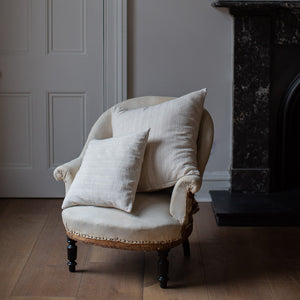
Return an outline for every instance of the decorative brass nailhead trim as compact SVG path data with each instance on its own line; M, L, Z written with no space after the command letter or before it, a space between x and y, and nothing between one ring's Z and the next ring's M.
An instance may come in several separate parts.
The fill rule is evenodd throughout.
M98 240L106 241L119 242L131 244L167 244L175 242L179 240L181 240L181 238L172 240L158 241L133 241L117 238L96 237L94 236L82 234L72 231L68 231L68 232L77 236L78 236L91 239Z
M82 234L78 234L71 232L66 232L68 237L77 241L109 248L113 248L129 250L142 251L146 251L163 250L172 248L178 245L188 238L192 231L193 226L188 226L182 232L182 236L178 240L168 241L161 241L163 242L155 241L151 242L141 241L130 241L122 239L113 239L97 237L91 237L87 235Z

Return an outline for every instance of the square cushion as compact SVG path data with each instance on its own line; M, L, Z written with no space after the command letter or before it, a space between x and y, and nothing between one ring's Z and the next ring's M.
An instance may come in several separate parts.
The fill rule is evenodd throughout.
M173 186L182 176L191 175L199 175L197 160L197 142L198 134L203 108L204 101L206 94L206 88L178 98L156 105L134 109L125 109L121 105L115 106L112 110L112 124L113 136L119 136L142 129L151 128L147 145L139 184L138 191L153 191Z
M81 206L83 207L71 207L63 210L62 215L63 220L66 230L71 233L80 236L100 240L105 240L137 244L150 243L160 243L171 242L182 238L182 225L174 218L169 214L170 206L170 201L171 195L163 191L148 193L136 193L136 197L133 209L130 214L118 209L110 209L103 207Z
M64 209L68 207L79 205L86 205L110 207L118 208L127 212L131 212L139 179L147 141L150 129L145 130L137 133L133 133L123 136L101 140L91 140L88 145L80 168L64 200L62 207Z

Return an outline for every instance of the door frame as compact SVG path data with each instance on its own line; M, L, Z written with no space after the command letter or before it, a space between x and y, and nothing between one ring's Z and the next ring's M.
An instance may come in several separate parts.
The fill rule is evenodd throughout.
M106 111L112 104L116 104L126 99L127 97L127 0L103 0L103 12L104 16L103 21L103 31L104 35L103 40L103 111ZM114 48L114 51L110 50Z

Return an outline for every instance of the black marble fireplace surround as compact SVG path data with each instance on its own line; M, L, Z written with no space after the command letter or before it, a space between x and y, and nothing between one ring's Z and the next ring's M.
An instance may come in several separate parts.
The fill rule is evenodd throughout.
M213 3L213 7L227 7L234 18L234 83L233 116L233 154L231 191L211 191L212 205L219 225L300 225L300 1L245 1L219 1Z

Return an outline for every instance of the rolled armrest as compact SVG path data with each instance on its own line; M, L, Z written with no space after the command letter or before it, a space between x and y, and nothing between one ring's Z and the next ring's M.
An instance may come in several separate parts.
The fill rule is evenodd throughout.
M79 157L69 162L57 167L54 171L53 175L56 180L59 181L63 180L65 184L66 192L70 189L69 188L73 181L75 176L81 165L82 159L83 158Z
M193 195L200 189L202 182L202 177L194 175L189 176L185 176L178 180L174 187L171 198L170 207L170 214L176 219L177 219L180 224L185 224L189 221L189 217L192 212L193 208L193 204L194 199Z

